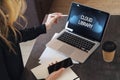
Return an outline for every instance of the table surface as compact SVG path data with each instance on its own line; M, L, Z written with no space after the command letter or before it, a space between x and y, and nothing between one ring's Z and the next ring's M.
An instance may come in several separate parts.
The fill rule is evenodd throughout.
M114 60L110 63L104 62L101 51L101 44L100 47L85 61L85 63L74 65L72 68L75 73L82 79L80 80L120 80L120 53L119 55L120 49L120 30L119 32L120 28L120 16L118 15L112 15L110 18L107 28L104 35L103 39L101 43L102 44L104 41L109 40L114 41L117 45L117 49ZM64 29L67 17L62 17L57 24L53 25L53 26L47 33L47 34L40 35L37 39L33 48L30 56L26 65L26 67L28 71L26 72L27 76L26 80L36 80L34 76L30 76L33 74L28 72L30 71L29 70L39 65L39 58L43 51L44 51L46 43L51 39L54 34L54 33L59 32L63 29ZM44 21L45 21L47 16L46 16Z

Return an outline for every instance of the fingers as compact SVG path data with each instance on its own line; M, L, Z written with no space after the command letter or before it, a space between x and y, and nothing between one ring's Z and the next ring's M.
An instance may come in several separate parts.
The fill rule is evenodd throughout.
M53 18L54 23L56 23L58 18L61 18L62 17L62 13L51 13L53 14L49 14L49 17Z
M63 14L61 13L56 12L56 13L49 14L52 16L57 16L55 15L60 16Z
M47 80L55 80L61 76L65 69L66 68L63 68L59 69L59 70L52 73L45 79Z
M47 15L52 18L58 18L62 16L62 13L54 13Z
M50 14L49 14L46 22L45 23L46 26L47 28L48 31L55 22L56 25L58 18L62 17L62 13L56 13L58 12Z
M60 69L51 73L46 79L47 80L55 80L59 77L60 77L63 72L64 72L65 68L60 68ZM49 66L53 65L57 63L57 61L53 62L50 64L49 65Z
M61 76L65 69L66 68L63 68L59 69L59 70L52 73L53 75L56 79L60 76Z
M61 75L65 69L66 68L62 68L57 71L55 71L57 75Z
M57 61L55 62L53 64L53 62L48 65L50 66L57 63Z

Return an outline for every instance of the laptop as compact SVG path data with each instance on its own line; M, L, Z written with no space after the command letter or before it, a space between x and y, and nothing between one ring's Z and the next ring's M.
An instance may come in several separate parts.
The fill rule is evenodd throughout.
M47 43L47 47L49 47L64 54L69 57L70 57L74 60L81 62L79 63L84 63L87 59L99 46L102 40L104 32L105 32L106 26L108 22L110 14L106 12L96 9L83 5L82 5L78 3L74 3L74 1L71 5L68 17L66 24L65 29L62 30L57 37L53 39Z

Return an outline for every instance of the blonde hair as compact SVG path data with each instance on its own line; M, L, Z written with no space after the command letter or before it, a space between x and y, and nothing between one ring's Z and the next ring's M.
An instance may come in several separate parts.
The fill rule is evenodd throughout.
M15 52L10 41L8 40L7 39L9 30L11 29L14 34L16 40L17 38L17 31L20 35L20 33L16 28L14 25L14 23L15 23L21 26L22 28L22 26L18 21L17 23L17 19L21 17L26 23L27 25L27 21L25 17L24 19L23 13L25 12L26 8L26 4L24 0L0 0L0 38L2 38L5 42L11 51L12 50L14 52Z

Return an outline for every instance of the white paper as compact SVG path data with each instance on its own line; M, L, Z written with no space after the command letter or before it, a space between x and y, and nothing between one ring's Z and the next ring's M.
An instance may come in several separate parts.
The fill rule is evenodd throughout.
M25 66L29 57L33 47L36 40L35 38L34 40L30 40L30 41L20 43L20 46L23 60L24 66Z
M37 79L40 79L48 77L49 75L47 68L48 65L40 65L36 67L31 70ZM63 75L59 76L60 77L56 80L72 80L76 78L77 77L78 77L72 70L71 68L69 68L65 69L65 71L61 74ZM76 79L79 80L81 79Z
M77 77L78 77L72 70L71 68L67 68L63 73L57 80L72 80L76 78ZM79 80L80 80L80 79L79 78Z
M57 80L73 80L77 77L78 77L73 71L71 68L67 68L63 73ZM80 80L80 79L79 78L79 80Z
M52 48L47 47L42 54L40 58L40 63L43 64L50 64L50 63L58 61L58 62L63 60L67 58L67 57L61 54L58 54L58 52L51 49Z
M45 78L49 75L47 67L49 66L49 64L53 63L57 61L58 61L58 62L63 60L69 57L64 55L64 54L54 50L48 47L47 47L42 54L39 59L40 60L39 64L40 63L42 64L36 67L31 70L37 79ZM77 77L78 77L72 70L70 67L66 69L65 70L63 73L57 80L72 80L76 78ZM78 64L78 62L73 60L73 63ZM57 32L54 37L53 35L53 38L52 39L57 36ZM76 79L79 80L81 79Z
M44 64L49 64L53 62L60 61L65 59L69 57L64 54L51 48L47 47L46 48L42 54L39 59L40 61L38 62L42 64L46 63ZM59 33L55 33L51 40L55 38L58 34ZM74 64L78 64L80 63L72 59L72 60Z
M31 70L35 77L38 79L46 78L49 74L47 69L48 65L43 65L45 64L41 65L40 65L32 69Z

